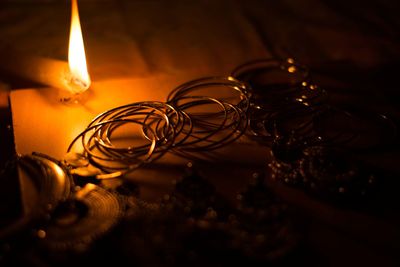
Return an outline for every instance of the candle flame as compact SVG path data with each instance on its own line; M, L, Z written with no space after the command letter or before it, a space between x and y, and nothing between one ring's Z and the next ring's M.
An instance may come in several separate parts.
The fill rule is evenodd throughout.
M72 0L71 19L71 23L69 45L68 58L69 68L71 73L70 88L73 93L80 93L88 89L91 82L87 68L86 58L79 16L77 0Z

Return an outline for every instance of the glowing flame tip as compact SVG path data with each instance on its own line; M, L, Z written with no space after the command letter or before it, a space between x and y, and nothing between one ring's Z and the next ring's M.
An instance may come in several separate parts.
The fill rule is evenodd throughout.
M68 57L69 68L71 73L71 79L70 83L74 85L74 91L78 90L82 92L89 88L91 82L87 68L86 58L79 16L77 0L72 0L71 17L71 23L69 44Z

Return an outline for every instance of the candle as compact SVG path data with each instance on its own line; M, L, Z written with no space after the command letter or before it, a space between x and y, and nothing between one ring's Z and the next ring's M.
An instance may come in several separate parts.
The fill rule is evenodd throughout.
M58 99L63 102L75 101L79 96L89 88L91 81L88 73L83 40L78 9L77 0L73 0L71 11L71 23L69 40L68 63L64 61L23 54L15 51L8 51L0 53L3 62L0 66L2 70L26 80L59 89Z

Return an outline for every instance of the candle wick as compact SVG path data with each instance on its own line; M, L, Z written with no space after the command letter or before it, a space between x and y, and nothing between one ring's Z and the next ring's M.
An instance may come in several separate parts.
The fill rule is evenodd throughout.
M89 86L89 84L84 81L83 80L76 77L72 76L70 82L70 83L83 89L87 89Z

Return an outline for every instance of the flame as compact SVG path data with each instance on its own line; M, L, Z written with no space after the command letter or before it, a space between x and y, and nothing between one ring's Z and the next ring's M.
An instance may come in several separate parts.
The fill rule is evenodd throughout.
M72 0L71 19L71 23L69 45L68 57L69 69L71 73L71 79L70 84L73 85L70 89L75 93L80 93L88 89L91 83L91 82L87 68L86 58L79 16L77 0Z

